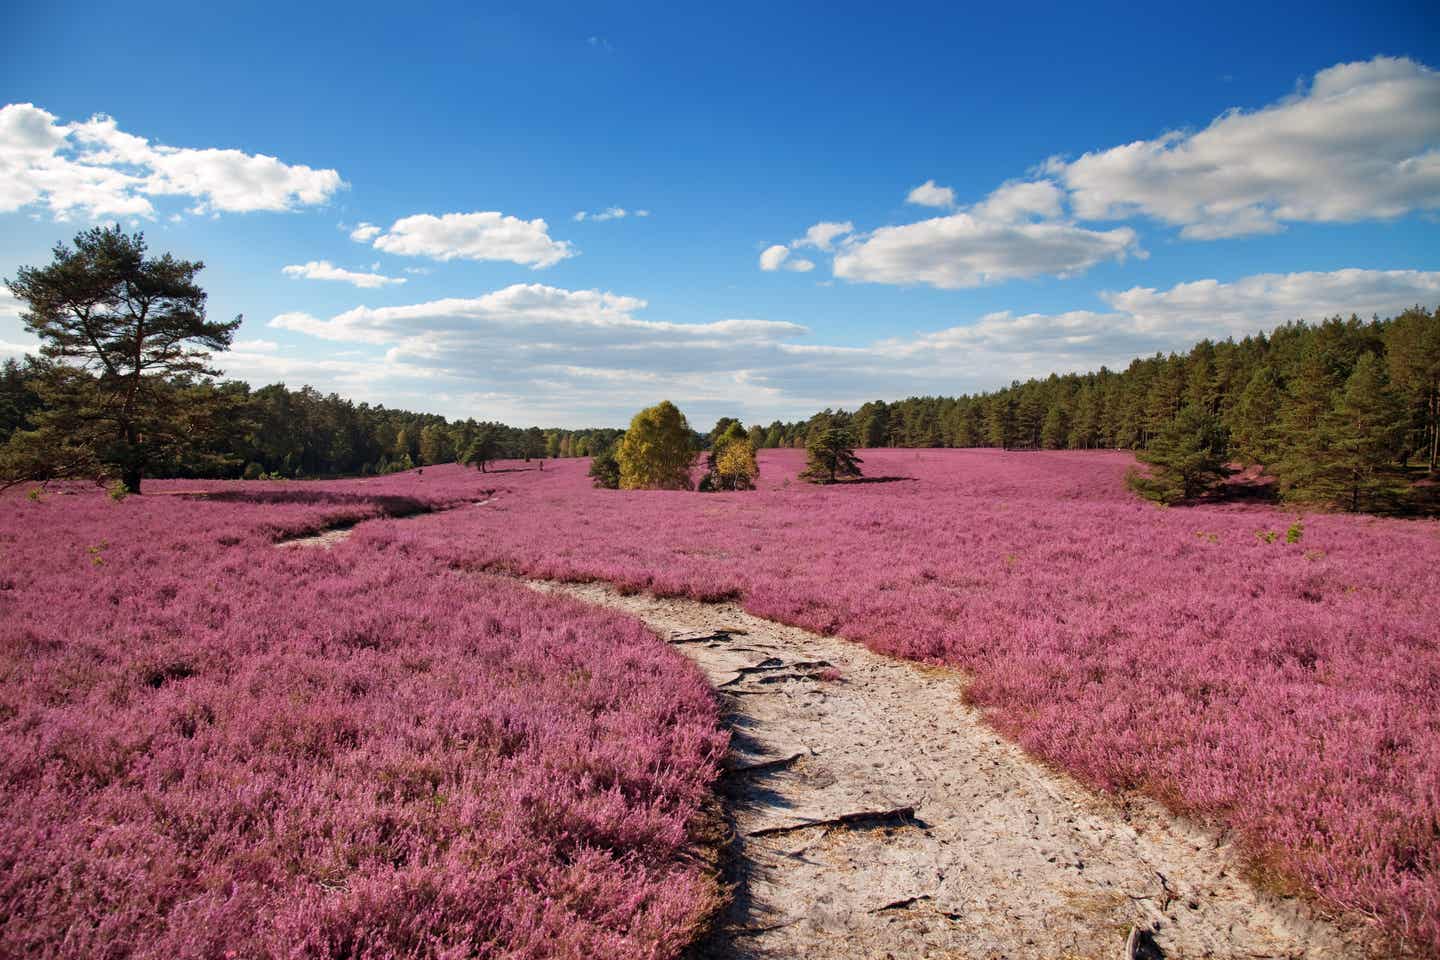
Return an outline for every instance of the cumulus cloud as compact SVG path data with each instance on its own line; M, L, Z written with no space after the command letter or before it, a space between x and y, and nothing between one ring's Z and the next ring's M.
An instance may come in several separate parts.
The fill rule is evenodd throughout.
M1440 209L1440 73L1406 58L1377 57L1369 61L1340 64L1318 72L1306 89L1254 112L1232 109L1198 132L1170 132L1159 137L1086 154L1071 162L1052 158L1045 168L1068 188L1075 213L1084 220L1119 219L1141 214L1181 227L1183 235L1203 239L1279 231L1288 222L1343 222L1396 217L1413 211Z
M760 268L764 271L771 272L783 269L796 272L807 272L813 269L815 265L812 261L801 257L791 258L791 247L782 244L768 246L761 254L759 260Z
M792 242L792 247L797 248L808 246L827 252L832 250L834 241L839 238L854 232L854 224L848 221L842 222L822 221L811 226L803 237Z
M353 238L363 241L369 240L375 248L396 255L429 257L438 260L508 261L538 269L547 267L577 254L569 242L553 240L548 233L548 225L544 219L525 220L493 211L466 213L448 213L443 215L419 214L396 220L387 230L370 232L371 225L364 225L355 232L365 231L365 235Z
M115 119L98 114L83 122L61 123L56 116L28 102L0 107L0 212L11 212L32 205L47 209L55 219L121 217L156 218L153 198L172 196L188 198L190 213L281 211L325 203L346 185L336 170L284 163L276 157L231 149L170 147L120 130Z
M1076 275L1102 262L1140 253L1136 232L1127 226L1098 232L1067 222L1011 222L990 219L980 213L961 212L901 226L883 227L845 246L834 258L834 275L848 280L903 285L926 284L943 289L959 289L993 284L1012 279L1049 275L1065 277Z
M761 254L761 269L776 270L787 264L788 251L808 247L834 254L833 275L851 281L906 285L926 284L943 289L961 289L1038 276L1073 277L1104 261L1146 256L1133 229L1127 227L1093 230L1065 217L1064 192L1053 180L1008 181L980 202L948 214L909 224L882 227L868 233L856 232L853 222L819 222L787 246L773 245ZM928 182L912 191L910 201L933 206L954 206L953 191Z
M912 204L933 207L949 208L955 206L955 196L953 188L937 186L932 178L923 184L912 189L907 196L906 202Z
M357 242L366 243L373 241L373 239L383 232L383 228L367 222L362 222L349 232L350 239Z
M405 278L394 278L371 272L356 272L337 267L327 260L308 262L302 265L288 265L283 267L282 272L287 276L300 279L327 280L344 282L360 288L370 289L406 283Z

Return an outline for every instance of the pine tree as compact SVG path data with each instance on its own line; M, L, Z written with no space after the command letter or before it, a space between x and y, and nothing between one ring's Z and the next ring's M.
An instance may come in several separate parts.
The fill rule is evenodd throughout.
M1440 307L1430 313L1416 306L1395 318L1385 336L1387 361L1394 386L1403 399L1409 419L1413 426L1413 439L1411 447L1427 460L1430 472L1434 473L1440 465Z
M807 466L799 478L816 483L835 483L838 479L862 476L859 464L863 462L854 452L854 441L848 429L834 426L821 426L812 435L806 446L807 456Z
M1009 392L990 398L986 424L986 434L989 445L1007 449L1015 442L1015 400Z
M1387 469L1394 458L1400 431L1399 407L1390 388L1384 368L1374 354L1365 353L1357 361L1353 371L1325 419L1324 435L1329 445L1326 454L1307 476L1305 485L1292 488L1292 497L1334 503L1352 512L1375 507L1384 493L1393 489L1394 483Z
M1216 418L1195 405L1187 405L1152 439L1149 449L1137 453L1137 458L1151 467L1149 477L1133 471L1126 479L1129 486L1143 497L1168 505L1195 498L1218 484L1225 476L1223 453L1226 442L1224 431Z
M1262 363L1254 372L1233 409L1231 416L1232 447L1241 461L1247 464L1259 464L1273 469L1279 461L1283 447L1284 436L1279 419L1284 396L1278 376L1273 366Z
M1308 340L1288 381L1286 396L1281 408L1280 429L1282 452L1272 471L1278 478L1282 495L1292 499L1311 499L1314 490L1323 483L1322 473L1330 453L1331 443L1327 431L1327 422L1340 383L1333 370L1333 360L1328 349L1317 340Z
M195 280L204 263L178 260L172 256L150 257L142 234L127 235L117 227L95 228L77 234L71 247L56 245L49 266L20 268L8 288L24 304L23 325L39 338L46 363L35 383L45 408L35 415L34 429L14 432L0 454L0 484L88 474L118 476L131 493L140 493L143 477L204 449L209 440L232 425L236 414L226 393L199 389L205 378L217 375L208 352L228 350L241 318L219 323L206 318L206 294Z
M1048 412L1041 429L1041 445L1047 449L1064 449L1067 445L1068 433L1062 409L1058 404L1052 406Z

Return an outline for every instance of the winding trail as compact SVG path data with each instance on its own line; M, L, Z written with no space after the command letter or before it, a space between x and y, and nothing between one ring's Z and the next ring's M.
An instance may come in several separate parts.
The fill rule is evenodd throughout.
M733 830L728 871L734 896L698 955L731 958L1120 958L1132 928L1141 930L1139 957L1362 958L1379 955L1367 926L1336 925L1304 901L1262 893L1242 878L1239 856L1228 842L1143 801L1110 802L1047 768L997 736L963 700L964 678L953 672L892 660L852 643L759 619L732 605L621 595L609 587L529 582L537 590L560 593L638 616L697 664L719 693L732 735L730 769L722 785Z

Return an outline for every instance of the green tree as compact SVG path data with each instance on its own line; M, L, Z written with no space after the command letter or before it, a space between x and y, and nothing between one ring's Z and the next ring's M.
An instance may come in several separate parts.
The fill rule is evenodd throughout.
M8 286L26 307L21 321L39 340L47 362L36 385L45 409L34 416L34 429L15 432L0 453L0 468L8 482L80 475L117 475L131 493L139 493L146 474L186 455L187 450L203 448L210 431L224 425L229 395L197 389L199 380L219 373L210 367L208 351L227 350L242 319L216 323L206 319L206 294L195 281L204 263L147 256L143 234L128 235L115 227L86 230L75 237L73 248L58 244L47 267L21 267Z
M1041 445L1047 449L1061 449L1067 447L1068 433L1063 412L1058 404L1052 406L1048 412L1041 428Z
M1185 405L1152 439L1148 449L1137 453L1137 459L1151 467L1148 477L1134 470L1127 477L1127 484L1141 496L1167 505L1194 498L1214 487L1225 475L1223 456L1226 442L1223 429L1216 418L1195 405Z
M594 487L598 488L615 489L620 488L621 470L615 445L607 448L593 458L588 473Z
M1257 367L1232 410L1232 446L1243 463L1260 464L1273 470L1280 460L1284 438L1279 419L1284 396L1278 376L1273 366L1265 362Z
M620 468L620 486L625 489L691 489L691 469L695 456L692 430L683 413L668 400L636 413L616 453Z
M986 435L989 445L1007 449L1015 442L1015 402L1012 394L1007 393L990 398L986 421Z
M1430 472L1434 473L1440 465L1440 306L1428 314L1422 307L1408 309L1393 320L1385 335L1386 352L1391 380L1404 403L1414 430L1412 449L1420 451L1427 460Z
M486 472L488 464L499 458L500 452L500 446L499 441L494 431L487 427L480 427L476 432L474 438L462 458L462 462L475 467L482 473Z
M1283 449L1279 461L1271 471L1277 476L1282 495L1291 499L1313 499L1325 483L1326 462L1330 455L1331 445L1327 431L1328 421L1340 383L1335 373L1333 356L1319 340L1312 338L1306 342L1287 382L1287 393L1281 408L1280 432Z
M432 423L422 428L420 442L420 450L421 460L426 464L436 464L449 462L454 459L454 454L451 448L449 433L442 424Z
M835 426L822 426L811 434L806 446L807 464L799 478L813 483L835 483L840 479L862 476L859 464L863 462L854 452L854 438L848 429Z
M1325 501L1352 511L1376 507L1380 498L1394 489L1394 480L1388 469L1395 455L1401 429L1400 409L1391 391L1384 367L1373 353L1362 354L1325 420L1323 436L1328 447L1315 467L1304 475L1304 482L1290 487L1291 499Z

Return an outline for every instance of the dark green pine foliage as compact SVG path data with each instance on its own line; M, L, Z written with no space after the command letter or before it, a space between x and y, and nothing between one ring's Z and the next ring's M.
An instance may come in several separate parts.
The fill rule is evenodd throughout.
M127 235L117 227L93 228L76 235L73 248L57 244L50 265L20 268L9 289L26 306L21 321L40 341L46 367L34 382L46 409L34 415L34 429L15 431L0 455L7 482L79 475L117 476L132 493L139 493L145 475L171 469L180 459L195 460L233 425L226 394L202 389L203 380L220 372L209 367L209 352L228 349L241 318L219 323L206 319L206 294L195 281L204 263L147 256L143 234Z
M1322 501L1352 511L1375 509L1398 493L1393 475L1386 469L1394 458L1403 428L1399 406L1392 392L1384 366L1374 355L1368 353L1361 356L1325 419L1321 434L1328 444L1317 464L1307 472L1305 485L1292 485L1290 494L1293 499Z
M1282 453L1272 468L1278 478L1282 495L1291 500L1310 500L1324 482L1322 476L1332 446L1327 431L1327 421L1342 381L1333 371L1331 355L1319 340L1311 340L1305 347L1287 383L1286 398L1281 407L1280 433Z
M1391 380L1404 406L1402 413L1407 427L1403 454L1415 455L1426 462L1431 473L1440 469L1440 307L1430 312L1416 306L1395 318L1384 336Z
M1216 417L1196 405L1188 404L1152 438L1149 448L1137 453L1137 458L1150 467L1148 476L1133 470L1127 478L1128 485L1139 494L1156 502L1168 505L1194 499L1215 487L1226 475L1223 453L1226 447L1225 431Z
M807 465L799 478L814 483L834 483L843 479L860 477L862 460L854 453L854 438L848 429L829 425L816 430L806 445Z
M1283 446L1284 437L1280 422L1280 413L1284 398L1284 392L1274 366L1262 363L1254 372L1231 411L1231 445L1236 456L1246 464L1258 464L1272 467L1278 462Z

